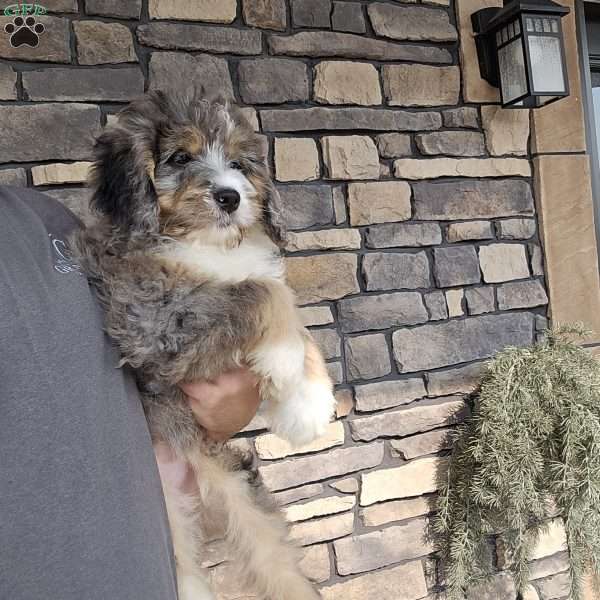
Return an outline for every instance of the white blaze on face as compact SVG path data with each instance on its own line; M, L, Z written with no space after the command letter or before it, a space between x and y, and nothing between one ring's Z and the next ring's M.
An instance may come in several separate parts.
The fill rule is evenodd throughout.
M255 222L257 217L253 202L249 199L256 194L255 188L240 170L231 168L222 146L218 144L213 145L209 145L203 158L206 166L211 172L211 182L214 190L225 189L232 189L238 192L240 196L240 204L238 209L231 215L232 221L235 225L243 227L249 226Z

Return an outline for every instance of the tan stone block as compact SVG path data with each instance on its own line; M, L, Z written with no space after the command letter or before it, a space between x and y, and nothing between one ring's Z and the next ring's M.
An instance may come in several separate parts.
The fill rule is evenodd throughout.
M360 509L359 514L365 526L370 527L376 527L390 522L406 520L407 519L428 514L435 510L434 501L431 497L418 497L405 500L391 501L378 504Z
M292 257L286 258L287 281L296 292L300 304L316 303L325 300L334 300L360 291L356 277L357 256L353 254L341 253L330 253L313 256Z
M489 239L494 238L491 228L491 223L488 221L469 221L462 223L452 223L448 225L447 234L448 241L452 243L455 242L470 240Z
M37 61L60 63L71 63L70 36L70 29L71 19L46 15L35 17L37 23L42 24L45 29L39 43L35 48L26 43L15 45L10 44L11 36L4 34L4 27L9 21L8 17L3 19L2 35L0 37L0 57L11 60L32 62Z
M27 185L26 173L24 169L20 168L15 169L4 169L0 170L0 185L12 185L26 187Z
M286 249L291 252L307 250L346 250L359 249L361 246L361 239L360 232L355 229L331 229L327 230L323 230L299 232L289 232L287 242Z
M412 436L398 440L391 440L392 456L399 456L406 460L410 460L424 455L433 454L452 447L452 438L451 434L453 430L449 428L438 429L418 435Z
M571 93L569 97L564 98L545 107L532 111L532 146L534 154L540 154L558 152L586 152L586 139L580 64L578 55L579 35L577 31L576 20L577 11L574 0L556 0L560 3L570 8L570 13L561 20L565 45L567 71Z
M460 73L459 68L454 66L442 67L412 64L413 65L386 65L382 67L384 91L387 102L392 106L417 106L422 107L427 106L456 105L458 101L460 90Z
M31 170L34 185L49 185L67 183L77 183L86 182L92 162L81 161L72 163L57 163L35 166Z
M409 184L405 182L373 182L369 183L351 183L348 187L348 203L350 215L350 224L356 226L377 223L391 222L408 220L411 216L411 189Z
M506 239L512 239L516 240L521 239L529 239L535 235L537 228L536 223L534 219L507 219L505 220L498 221L496 227L499 238Z
M0 100L17 100L17 73L8 65L4 64L0 64Z
M332 496L325 498L321 498L306 503L291 505L284 509L284 515L289 522L295 522L304 521L316 517L341 513L352 510L355 505L356 501L354 497L346 496Z
M410 135L401 133L386 133L377 136L377 145L381 156L385 158L397 158L403 156L409 156L412 154L411 141Z
M374 66L368 63L362 63L347 61L322 61L314 68L314 97L317 102L328 104L356 104L365 106L382 104L382 99L378 71Z
M343 189L341 186L335 186L332 192L334 208L335 222L338 225L347 222L347 213L346 208L345 197Z
M397 40L404 40L438 42L452 42L457 40L457 32L455 28L450 22L448 12L437 10L428 10L421 7L410 7L385 3L370 2L367 7L367 11L374 30L377 35Z
M332 540L351 534L353 532L354 520L354 514L350 512L344 514L323 518L296 524L291 526L289 536L292 541L304 545L308 545L320 542Z
M567 550L567 544L566 533L564 528L564 524L561 519L555 519L549 522L548 530L541 534L537 542L531 551L529 558L532 560L536 560Z
M587 573L584 577L584 591L583 589L584 596L583 600L597 600L597 591L600 584L600 577L590 573Z
M375 598L379 600L416 600L423 597L427 592L427 588L421 561L414 561L390 569L368 574L321 589L322 600L363 600L367 598Z
M464 293L462 289L453 289L445 292L446 297L446 301L448 309L448 314L450 318L455 317L462 316L464 313L462 306L462 302L464 297Z
M334 321L333 315L329 306L310 306L299 309L302 322L305 327L323 325L333 323Z
M384 454L384 445L382 441L377 443L336 449L323 453L291 459L263 466L259 469L266 486L273 491L294 487L302 484L339 476L375 467L382 462Z
M529 580L531 581L547 577L554 574L565 571L569 569L569 557L568 552L562 552L557 554L551 555L530 563Z
M467 600L512 600L517 596L517 592L513 578L510 573L504 572L496 574L469 588L467 592Z
M353 494L357 492L359 488L358 482L356 478L352 477L334 482L330 484L331 487L343 493L348 494Z
M417 459L399 467L378 470L362 474L362 486L360 500L360 506L366 506L386 500L416 496L434 492L438 490L440 477L448 467L448 459L439 457L428 457L421 459Z
M383 530L350 537L336 541L334 545L338 573L343 576L372 570L405 560L420 557L432 553L435 549L428 531L429 523L428 519L416 519L406 523L390 527Z
M409 179L426 179L444 177L497 177L516 176L527 177L531 176L531 168L528 160L515 158L435 158L433 159L399 159L394 162L394 170L396 178Z
M243 0L243 16L246 24L252 26L267 29L272 29L282 31L286 30L287 18L285 0Z
M379 410L410 403L427 395L422 378L410 378L394 381L386 381L368 384L359 385L355 387L357 412L366 412Z
M569 595L571 588L571 580L570 573L566 572L563 573L555 574L545 579L536 581L536 585L540 595L543 600L573 597Z
M315 141L311 138L276 138L274 146L276 179L280 181L305 181L318 179L320 175L319 161L317 147Z
M529 122L530 118L529 110L522 109L508 110L496 105L481 107L482 122L488 150L492 156L511 155L526 155L528 150L529 130Z
M314 497L322 494L324 489L323 484L318 483L301 486L293 489L272 494L278 505L283 506L302 500Z
M337 418L342 418L349 415L353 408L354 404L352 390L348 389L343 389L341 390L337 390L334 394L337 403L336 408L336 414Z
M526 278L530 276L525 246L521 244L509 244L499 243L480 247L479 252L479 259L484 281L488 283L503 282L518 279Z
M72 24L75 33L78 61L79 65L93 65L113 63L137 62L132 33L130 29L124 25L117 23L107 23L99 21L85 20L74 20Z
M587 156L563 156L540 156L534 160L535 181L540 230L544 248L551 317L554 322L582 322L596 334L591 341L600 340L600 282L598 274L598 264L589 160Z
M377 179L379 175L379 156L374 142L370 137L354 135L350 136L327 136L322 139L323 157L330 179Z
M427 386L429 396L439 396L458 393L470 393L476 389L480 382L484 369L484 363L479 362L463 367L427 374Z
M539 597L536 590L535 589L531 584L528 584L523 591L521 595L521 600L539 600Z
M321 583L330 579L330 561L328 548L326 544L318 544L304 549L299 563L299 567L302 573L314 583Z
M529 559L533 561L559 553L567 550L567 542L566 533L562 519L557 518L548 522L547 526L547 530L541 533L537 541L533 547L529 555ZM502 537L498 537L497 546L498 568L503 569L507 568L512 564L512 560L509 551Z
M405 436L420 432L428 431L437 427L454 424L463 420L467 411L463 399L459 397L452 397L433 400L427 400L415 403L394 411L361 418L354 419L349 423L354 440L370 441L378 437Z
M182 20L201 21L217 23L230 23L236 18L237 8L237 0L196 0L192 2L188 0L149 0L149 7L148 7L150 19L169 19Z
M500 102L499 90L491 85L481 77L471 18L473 13L484 8L497 7L502 7L502 0L457 0L457 20L460 37L460 58L463 81L463 95L466 102Z
M252 107L240 107L239 111L240 110L245 118L251 126L256 133L260 130L256 109Z
M293 447L290 443L274 434L265 434L256 438L255 443L257 453L260 458L264 460L273 460L299 454L319 451L336 446L343 445L344 441L344 428L342 422L334 422L329 424L324 435L312 442L303 446Z

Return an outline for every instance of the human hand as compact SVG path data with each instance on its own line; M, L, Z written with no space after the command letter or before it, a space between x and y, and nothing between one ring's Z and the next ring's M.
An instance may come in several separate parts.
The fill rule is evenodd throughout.
M207 432L210 437L217 441L225 441L241 430L252 420L258 409L260 402L260 397L258 387L258 379L248 368L240 368L223 374L211 381L200 381L180 385L198 422Z

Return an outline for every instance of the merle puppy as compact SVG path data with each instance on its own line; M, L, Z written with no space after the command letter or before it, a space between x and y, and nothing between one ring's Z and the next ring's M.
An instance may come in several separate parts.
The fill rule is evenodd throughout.
M225 101L168 95L153 91L121 111L116 124L106 129L96 141L96 160L92 171L93 205L99 214L98 222L73 240L73 247L106 312L106 329L121 351L124 362L135 369L154 443L167 443L195 475L196 491L188 495L163 484L177 563L181 600L205 600L213 598L199 565L207 522L221 519L226 538L241 567L243 578L267 600L311 600L319 597L299 571L295 552L286 542L286 527L265 490L252 482L239 457L225 445L211 442L194 418L177 384L199 379L209 379L244 364L260 377L260 392L274 431L294 444L303 444L322 434L335 408L332 387L321 355L300 320L293 293L286 284L279 248L284 234L277 208L278 198L265 163L263 144L238 109Z

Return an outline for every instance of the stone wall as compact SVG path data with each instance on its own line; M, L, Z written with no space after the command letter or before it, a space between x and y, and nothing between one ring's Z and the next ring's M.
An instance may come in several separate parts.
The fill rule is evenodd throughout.
M296 451L263 430L259 416L238 443L256 452L265 483L274 490L291 524L291 537L304 547L302 565L327 599L350 598L393 600L434 599L443 586L432 544L425 535L436 492L436 475L447 464L448 434L466 413L464 396L475 384L483 361L505 345L529 345L546 325L546 290L532 191L528 112L499 110L494 95L473 101L469 74L477 69L470 35L465 32L460 47L456 8L465 22L476 6L469 0L456 7L447 0L396 1L334 0L46 0L51 14L40 18L46 28L37 48L11 48L7 35L0 35L0 182L37 186L85 216L85 181L92 137L129 100L149 88L171 88L183 80L236 98L257 130L268 138L271 165L279 186L291 234L287 250L288 277L298 294L304 318L324 352L337 387L338 417L322 440ZM531 598L547 600L565 595L564 540L557 523L537 549ZM236 589L235 567L217 542L205 558L224 599L250 597ZM502 572L493 580L494 590L474 592L473 598L515 599L509 579ZM505 564L499 547L494 567Z

